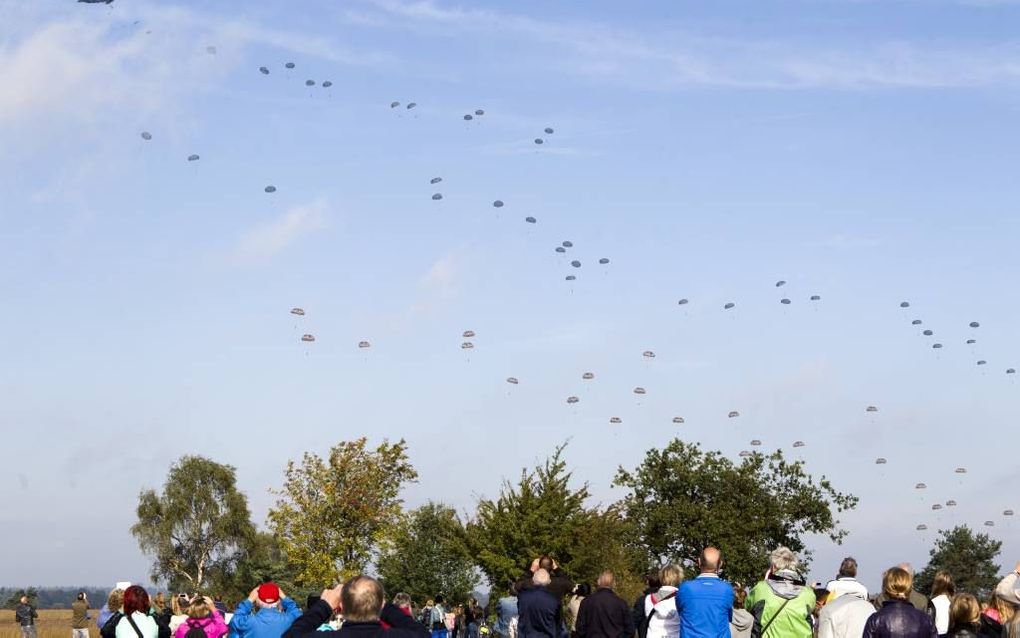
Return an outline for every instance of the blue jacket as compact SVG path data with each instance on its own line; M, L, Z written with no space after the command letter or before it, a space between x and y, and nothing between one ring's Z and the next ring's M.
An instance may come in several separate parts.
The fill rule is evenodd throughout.
M559 628L561 620L560 609L561 605L559 600L544 587L534 587L521 591L518 595L518 608L519 614L518 631L519 638L559 638L560 634Z
M289 598L284 598L281 603L282 611L266 608L253 613L253 604L248 600L242 601L237 607L230 623L230 629L232 634L236 633L239 638L280 638L302 613L294 601Z
M675 599L680 621L680 635L684 638L730 638L730 625L734 596L732 585L712 574L701 574L696 578L683 583Z

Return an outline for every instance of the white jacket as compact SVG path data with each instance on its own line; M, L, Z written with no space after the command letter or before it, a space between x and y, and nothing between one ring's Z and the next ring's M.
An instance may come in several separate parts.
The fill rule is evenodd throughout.
M850 577L840 577L827 583L826 588L830 594L826 599L830 602L843 595L851 593L856 594L865 599L868 599L868 592L866 587L854 578Z
M650 616L647 629L647 638L675 638L679 636L680 624L675 596L679 588L669 586L663 586L653 596L658 602L653 604L652 595L646 596L644 608L646 617ZM668 599L662 600L668 596L672 596Z
M860 638L863 634L865 625L869 617L876 612L875 608L865 597L855 593L840 596L822 607L818 616L818 631L817 638Z

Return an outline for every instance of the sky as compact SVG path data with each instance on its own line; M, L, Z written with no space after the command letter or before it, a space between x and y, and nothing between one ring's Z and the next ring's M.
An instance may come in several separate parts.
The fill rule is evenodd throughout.
M0 0L0 300L0 421L7 453L0 469L0 584L103 584L147 578L148 562L129 533L139 490L159 487L180 455L201 454L233 466L261 526L288 461L356 437L406 439L421 479L404 492L408 506L443 499L465 513L563 442L577 481L588 480L595 505L623 497L612 476L678 435L735 458L755 439L805 461L808 471L861 498L858 510L839 517L850 534L842 546L811 537L813 581L832 577L843 555L856 555L864 582L875 588L884 567L905 560L923 567L936 529L967 523L1004 541L1003 566L1020 556L1007 508L1016 508L1018 385L1006 368L1020 365L1016 255L1020 101L1020 3L1009 0L777 0L696 2L471 2L392 0L262 2L117 0L111 5ZM460 348L465 330L476 332L470 352Z

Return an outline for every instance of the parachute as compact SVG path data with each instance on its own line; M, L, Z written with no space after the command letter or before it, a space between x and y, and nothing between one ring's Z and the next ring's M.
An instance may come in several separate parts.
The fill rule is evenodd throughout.
M972 345L976 343L976 340L974 339L970 339L966 340L966 342L967 345Z
M962 467L958 467L954 470L956 474L966 474L967 472L966 468Z
M396 108L400 106L400 102L398 101L394 101L390 103L390 108Z
M938 503L931 505L931 509L935 511L940 510L944 507L940 504Z
M367 341L360 341L358 344L358 348L361 349L366 349L371 347L371 343Z
M259 69L260 73L265 74L263 75L268 75L270 72L268 68L264 66L260 66Z
M787 305L791 304L791 300L787 298L784 298L780 300L781 305L782 304Z
M470 114L466 114L462 117L465 121L469 121L473 120L473 116Z
M866 409L866 412L872 412L870 413L878 412L878 410L877 406L872 405L868 405Z
M573 248L573 244L570 240L566 240L561 243L561 245L566 248Z
M994 521L990 520L986 520L984 523L985 526L990 527L994 527L995 525Z
M918 524L916 528L917 531L925 531L928 529L927 525L922 524Z
M685 298L681 298L678 302L678 305L687 305L689 302L689 300Z
M287 62L284 66L288 69L294 69L295 67L295 63L291 62Z
M574 281L576 280L576 276L572 275L567 275L565 278L566 281Z
M473 331L471 330L467 330L463 332L462 337L466 339L475 337L476 335L477 334Z
M729 302L725 304L723 308L726 310L731 309L735 307L735 303Z
M953 507L957 506L957 502L954 500L949 500L946 502L946 506L949 507Z
M555 248L555 252L563 254L564 253L566 253L566 249L563 247L561 246L559 246Z
M466 341L461 344L461 349L467 350L472 349L474 348L474 344L470 341Z
M740 416L740 413L737 411L730 411L728 414L728 418L735 418Z
M264 192L269 194L274 193L277 191L276 187L272 185L268 185L264 188Z
M305 334L301 337L301 341L306 342L313 342L316 340L314 336L310 334Z
M141 132L141 138L144 140L148 141L152 139L152 135L148 131L145 131Z
M218 52L215 46L207 46L206 49L207 54L214 55Z
M586 372L582 374L582 379L585 380L593 380L595 377L594 373L590 372Z
M508 377L506 380L507 383L515 385L519 384L518 378L514 377Z
M582 264L581 263L580 261L575 260L571 262L571 266L575 268L580 268Z
M440 193L434 193L432 196L432 200L435 201L439 201L443 199L443 195Z
M192 154L187 157L187 161L191 162L200 160L200 156L197 154Z
M923 483L917 483L914 488L919 490L928 488L926 484L922 482Z
M1009 368L1006 370L1006 374L1015 374L1016 372L1017 371L1013 368Z
M781 287L785 285L786 283L786 281L784 280L780 280L775 283L775 287Z
M579 402L579 398L575 396L571 396L566 399L567 404L575 404Z
M880 457L875 460L875 464L878 465L882 465L887 464L887 460L882 457Z
M309 80L306 80L305 85L310 87L315 85L315 81L311 79L307 79Z
M477 116L483 116L485 113L486 112L482 109L478 109L473 113Z
M986 365L987 362L984 360L978 360L976 363L976 365L983 366L981 365Z
M653 351L644 351L642 354L643 357L648 358L655 358L656 356L655 352Z
M974 322L970 322L969 327L973 328L977 328L981 326L980 325L979 322L973 321Z
M619 417L611 417L608 421L612 424L618 424L622 423L622 419Z
M940 343L936 343L932 344L932 346L933 349L939 349L943 348L943 345Z
M1007 509L1002 512L1003 516L1013 516L1015 512L1011 509Z
M332 86L332 82L327 80L322 82L321 85L324 88L328 88Z
M600 258L598 263L602 265L605 265L610 263L610 260L607 258Z
M750 445L757 447L762 445L762 441L758 439L755 439L751 440Z
M804 447L805 443L802 441L795 441L792 446L793 448L797 448Z
M430 182L431 185L437 184L443 181L443 178L438 176L431 179Z
M910 303L906 301L904 301L899 304L900 308L908 308L910 307Z
M301 316L305 316L305 312L302 308L296 307L295 307L290 310L291 315Z
M534 144L538 145L542 145L544 142L545 141L541 138L535 138L534 143Z
M751 452L746 450L743 450L739 452L739 456L742 457L749 457L753 454Z
M107 4L111 4L114 0L78 0L79 3L98 4L104 3Z
M918 319L916 319L911 322L911 324L917 326L915 325L920 325L923 323L922 320Z
M635 387L633 391L634 394L639 395L644 395L646 394L646 390L642 387Z
M501 200L495 200L492 205L496 208L500 208L504 206L504 202Z
M410 102L405 106L406 110L410 110L415 109L417 105L416 102Z
M550 135L554 133L554 129L550 127L546 127L544 130L544 133Z
M536 218L530 216L525 218L526 223L534 224L537 222Z
M818 295L813 295L810 297L810 301L820 301L821 299L822 298Z
M933 331L929 329L927 329L922 332L922 334L925 336L931 336L933 335Z
M672 419L673 424L684 424L685 422L684 418L682 417L677 416Z

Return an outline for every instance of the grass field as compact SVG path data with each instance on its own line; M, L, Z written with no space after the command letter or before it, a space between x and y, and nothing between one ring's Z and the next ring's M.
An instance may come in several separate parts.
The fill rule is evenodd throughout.
M71 638L71 630L70 626L72 611L68 610L39 610L39 617L36 625L38 638ZM21 638L20 626L16 623L13 610L1 610L0 615L0 638ZM99 638L99 633L94 620L99 610L91 610L93 619L90 623L90 638Z

